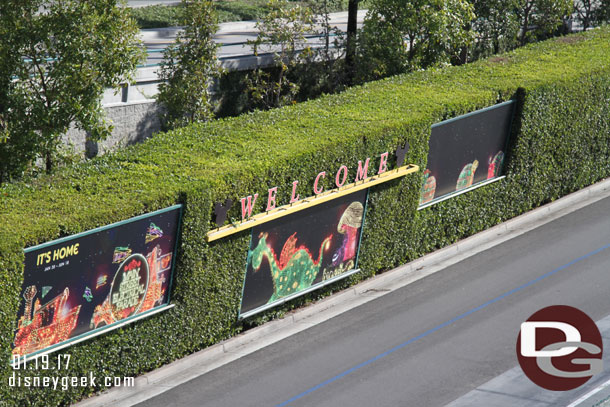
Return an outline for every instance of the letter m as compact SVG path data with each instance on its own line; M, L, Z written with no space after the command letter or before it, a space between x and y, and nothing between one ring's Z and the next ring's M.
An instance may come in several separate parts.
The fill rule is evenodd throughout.
M248 198L243 198L240 200L241 204L242 212L242 220L246 220L247 218L251 217L253 209L255 205L258 194L254 194L254 199L252 199L252 195L246 197ZM247 200L247 205L246 203Z
M362 180L368 177L368 168L370 160L370 158L367 158L364 164L364 166L362 165L362 161L358 160L358 167L355 182L361 181Z

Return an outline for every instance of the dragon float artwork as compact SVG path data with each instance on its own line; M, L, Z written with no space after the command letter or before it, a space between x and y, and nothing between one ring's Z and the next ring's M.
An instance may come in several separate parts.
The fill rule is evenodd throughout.
M21 303L14 336L12 355L26 356L67 346L75 340L85 339L91 332L110 329L118 323L132 319L153 310L167 308L169 301L169 291L180 216L180 205L134 218L126 221L27 249L25 253L25 271Z
M367 191L362 191L302 212L300 215L265 224L253 229L251 247L248 253L241 312L242 317L255 313L284 299L293 297L333 279L340 278L346 274L355 270L365 210Z
M319 249L319 254L316 261L307 247L303 246L296 248L296 232L285 242L279 262L273 249L268 246L266 240L267 236L266 232L259 236L259 242L257 246L251 253L251 264L255 272L259 271L264 256L269 264L270 271L273 281L273 294L266 303L272 303L281 298L310 287L313 281L318 274L324 251L328 249L330 243L331 237L326 238L322 243Z

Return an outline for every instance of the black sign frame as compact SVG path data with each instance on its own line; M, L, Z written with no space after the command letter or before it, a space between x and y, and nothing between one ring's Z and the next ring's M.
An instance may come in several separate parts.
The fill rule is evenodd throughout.
M449 119L432 125L429 144L428 163L424 172L424 183L420 192L419 210L486 185L504 179L504 164L510 140L516 107L516 100L510 100L505 102ZM482 171L475 175L477 167L488 164L488 176L485 178L480 175ZM459 148L465 144L467 148ZM440 194L435 193L440 189ZM481 140L482 136L486 139Z
M250 241L247 252L239 314L237 319L244 319L278 306L296 298L348 277L360 271L358 264L363 232L365 226L368 204L369 188L361 190L304 210L297 214L293 214L280 219L256 226L252 229ZM297 223L303 219L310 219L317 213L332 210L338 210L337 207L347 206L343 214L351 206L345 203L351 200L352 202L360 202L363 208L362 213L361 225L358 229L357 246L353 267L338 274L330 274L328 278L324 279L324 273L326 269L317 273L321 275L321 281L315 282L308 287L288 295L283 296L274 301L254 306L245 306L249 308L244 311L244 304L248 302L249 291L253 291L250 281L252 274L251 256L256 238L260 244L260 238L259 234L261 229L267 231L280 228L285 223ZM298 233L290 231L286 236L293 236ZM314 255L319 257L322 247L318 250ZM355 197L360 197L360 201L355 201ZM342 262L340 267L348 263ZM299 241L297 235L295 244ZM329 247L330 252L334 250ZM309 223L307 226L312 227ZM316 276L316 280L320 278Z
M144 237L144 243L140 243L138 247L153 247L149 259L140 253L131 254L129 247L115 247L112 253L112 263L102 263L101 266L113 269L119 265L112 278L107 274L96 279L100 286L94 289L107 287L102 292L110 290L106 295L100 293L100 298L105 298L104 302L97 305L105 305L110 308L111 319L117 319L116 311L123 311L126 316L111 323L106 315L105 325L100 326L91 319L89 330L63 339L44 347L25 354L15 353L17 333L23 325L23 320L32 324L37 309L43 313L42 318L54 319L55 309L61 307L61 319L78 307L78 314L83 303L89 307L94 291L88 284L81 298L79 291L75 297L82 303L67 313L69 293L68 286L52 300L41 306L39 301L47 295L44 291L48 288L43 286L38 299L38 308L32 306L32 295L27 313L28 300L20 297L20 304L12 347L13 351L13 365L21 360L48 354L113 330L125 325L172 308L171 295L181 230L183 205L178 204L170 207L134 217L118 222L30 247L24 249L24 279L21 292L24 296L37 274L64 268L71 274L75 273L69 263L69 255L79 256L79 244L85 242L90 245L89 240L111 236L103 243L112 246L117 243L111 239L128 225L138 223L148 226L145 231L140 231L138 237ZM138 306L129 303L129 295L135 286L125 279L118 282L113 281L120 270L139 274L141 269L129 270L130 264L149 270L149 264L141 260L148 260L155 265L156 277L160 275L163 281L159 280L153 288L158 290L147 298L150 280L146 280L145 294L138 293ZM152 221L163 218L172 232L165 232ZM97 253L85 252L84 259L91 259L109 252L101 250ZM77 313L72 324L83 330L83 322ZM82 286L82 277L80 282L76 283L60 279L59 287L68 284ZM140 311L145 299L149 300L146 304L152 304L151 308ZM60 296L58 304L50 304ZM122 304L124 309L117 308L117 304ZM102 316L100 311L96 306L95 311ZM52 253L47 261L47 253ZM74 304L76 300L71 300L69 304ZM41 271L44 264L49 265ZM32 272L32 263L36 265ZM56 260L55 251L59 252ZM31 345L22 347L28 349ZM154 305L162 300L159 305Z

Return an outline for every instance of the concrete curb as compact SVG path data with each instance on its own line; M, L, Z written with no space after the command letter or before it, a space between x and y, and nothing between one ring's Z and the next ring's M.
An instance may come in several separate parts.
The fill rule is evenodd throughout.
M169 364L145 375L138 377L133 388L114 388L97 396L75 404L74 407L128 407L154 397L170 389L217 368L343 313L365 303L403 287L449 266L525 233L595 202L610 196L610 178L600 182L456 243L399 267L371 278L359 284L302 309L287 314L284 318L270 322Z

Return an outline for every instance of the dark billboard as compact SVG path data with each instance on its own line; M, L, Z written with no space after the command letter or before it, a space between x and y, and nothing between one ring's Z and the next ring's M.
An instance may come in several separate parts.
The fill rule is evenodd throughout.
M510 101L432 125L427 168L424 172L424 181L420 195L420 206L426 206L477 185L481 185L501 176L510 132L514 106L514 101Z
M181 205L133 218L122 222L25 249L24 279L12 351L14 357L30 355L63 346L90 335L94 332L109 329L113 326L166 306L169 302L169 295L180 219Z
M288 216L254 227L248 253L240 316L244 318L353 273L356 269L362 227L365 215L367 190L362 190L304 210L296 214Z

